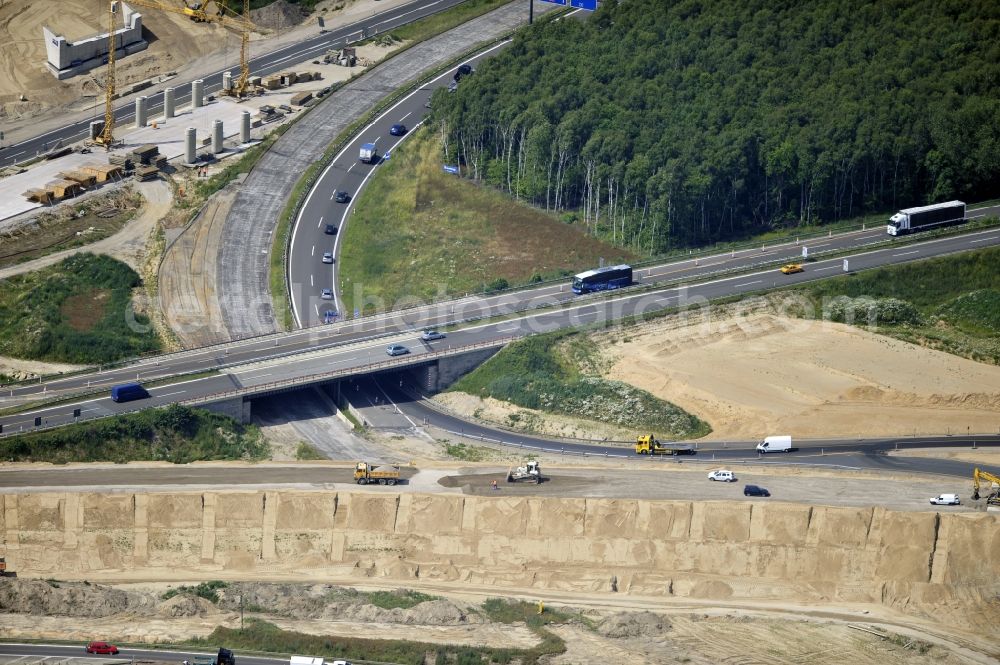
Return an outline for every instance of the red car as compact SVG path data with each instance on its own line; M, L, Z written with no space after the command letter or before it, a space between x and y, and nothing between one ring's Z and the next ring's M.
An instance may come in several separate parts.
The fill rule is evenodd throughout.
M120 650L116 646L104 641L90 641L86 647L86 653L118 655Z

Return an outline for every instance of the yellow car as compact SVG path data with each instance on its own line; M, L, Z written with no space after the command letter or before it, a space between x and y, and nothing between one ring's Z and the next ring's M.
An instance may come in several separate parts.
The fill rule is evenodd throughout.
M790 274L797 273L805 271L804 270L803 266L799 264L786 264L779 269L784 274Z

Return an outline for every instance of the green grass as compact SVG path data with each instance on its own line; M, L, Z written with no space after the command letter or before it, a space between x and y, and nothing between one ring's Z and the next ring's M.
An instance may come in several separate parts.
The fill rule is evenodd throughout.
M140 285L140 276L125 264L107 256L84 253L67 258L55 265L4 280L0 292L0 354L18 358L75 363L103 363L161 350L162 344L146 317L132 311L132 290Z
M446 454L450 457L465 461L477 462L489 459L493 456L493 451L487 448L460 443L452 443L446 440L441 442L444 447Z
M853 323L871 327L884 334L981 361L1000 364L1000 247L980 250L873 270L823 281L793 290L803 296L807 304L805 316L845 321L845 314L853 314Z
M73 462L96 462L165 461L175 463L186 463L203 460L265 460L269 449L258 427L243 424L221 415L177 405L163 409L148 409L135 413L0 439L0 460L22 462L49 462L59 464Z
M516 203L499 192L444 173L436 136L431 131L422 131L393 152L391 160L383 164L359 198L344 232L340 271L342 291L347 308L367 312L397 307L410 301L503 288L504 284L526 284L597 265L601 257L610 262L631 259L632 255L600 241L560 221L558 216Z
M219 602L218 590L229 585L225 582L216 580L200 583L193 587L184 585L170 589L160 596L163 600L167 600L177 595L184 593L189 593L208 600L214 604Z
M599 352L594 341L585 335L572 330L562 330L515 341L455 384L449 389L506 401L521 407L584 418L642 431L657 431L670 438L698 438L710 432L708 424L670 403L622 382L606 380L596 376L600 370Z
M392 30L390 34L397 39L418 42L428 39L509 3L511 0L465 0L461 4L439 13L424 18Z
M438 597L406 589L401 589L394 591L379 591L369 592L363 595L368 603L383 609L393 609L397 608L408 609L427 601L437 600Z
M284 654L294 653L321 656L326 660L343 659L354 661L373 661L406 665L425 665L427 654L437 654L437 663L511 663L515 658L525 665L532 665L538 662L538 656L531 651L477 647L443 647L436 644L398 640L382 640L369 638L311 635L283 630L270 623L256 619L247 619L245 630L217 627L208 637L191 640L193 646L215 648L221 643L234 650Z
M295 454L295 460L324 460L328 458L325 456L309 443L303 441L298 444Z

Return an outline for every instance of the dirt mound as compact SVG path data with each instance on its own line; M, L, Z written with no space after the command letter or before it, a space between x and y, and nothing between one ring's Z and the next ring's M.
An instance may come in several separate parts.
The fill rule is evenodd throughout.
M46 615L104 617L124 612L144 611L150 609L156 602L146 594L130 592L105 586L83 583L4 578L0 580L0 611L4 612Z
M724 582L717 580L704 580L695 584L691 590L691 596L701 598L716 600L720 600L729 598L733 596L733 591L731 587Z
M386 609L370 603L366 595L353 589L322 584L310 585L255 583L231 585L219 591L219 607L228 610L238 610L241 592L245 604L268 608L269 613L295 619L313 619L418 625L457 625L483 622L478 615L468 613L465 609L448 600L429 600L407 609L399 608Z
M656 637L670 630L671 624L662 616L647 611L645 612L624 612L615 614L605 619L598 625L597 630L602 636L615 638Z
M281 30L299 25L309 14L300 7L292 4L285 0L278 1L259 9L250 11L251 19L255 26L276 30Z
M167 618L180 617L191 617L195 616L204 617L218 612L217 608L208 600L191 594L179 594L159 604L156 610L156 615Z

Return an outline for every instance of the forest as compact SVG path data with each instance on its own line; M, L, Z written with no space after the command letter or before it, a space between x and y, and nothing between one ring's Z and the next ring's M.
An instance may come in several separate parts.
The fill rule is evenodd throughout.
M589 19L539 22L461 81L455 94L437 93L431 123L440 136L445 163L460 164L465 177L502 189L517 199L554 212L621 247L651 254L790 227L810 225L956 198L972 202L1000 196L1000 4L992 0L628 0L605 0Z

